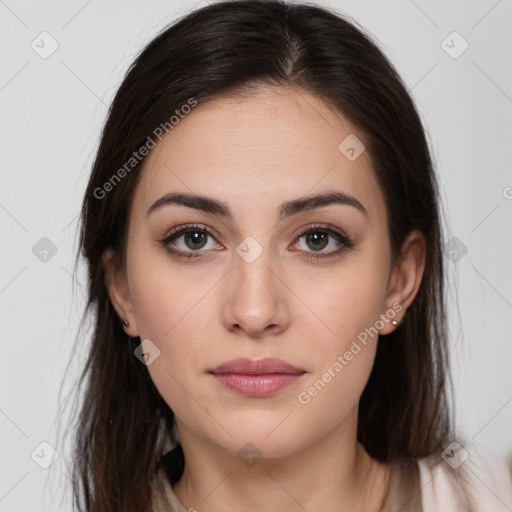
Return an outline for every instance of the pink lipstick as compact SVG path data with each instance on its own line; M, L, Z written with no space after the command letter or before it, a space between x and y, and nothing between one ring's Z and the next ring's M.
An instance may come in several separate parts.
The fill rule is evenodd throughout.
M271 395L281 389L294 383L306 372L282 360L273 358L266 358L254 361L246 358L238 358L222 364L210 371L218 382L224 386L245 396L254 397L263 397Z

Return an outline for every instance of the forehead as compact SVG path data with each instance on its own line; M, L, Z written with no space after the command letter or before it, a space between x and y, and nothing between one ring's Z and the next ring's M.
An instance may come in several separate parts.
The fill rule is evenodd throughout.
M348 119L315 96L301 90L268 87L237 97L221 97L198 105L182 118L146 157L134 202L143 207L169 191L191 192L214 196L236 206L255 204L261 209L283 200L334 189L357 197L369 211L378 214L384 212L384 202L373 171L370 155L365 150L354 160L347 158L345 141L362 143L364 136Z

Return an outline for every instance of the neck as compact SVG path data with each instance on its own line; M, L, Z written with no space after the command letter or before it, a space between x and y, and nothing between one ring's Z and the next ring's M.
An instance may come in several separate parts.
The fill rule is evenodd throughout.
M212 512L218 512L233 508L241 512L259 510L330 510L340 512L379 511L383 503L388 485L389 468L371 458L357 441L356 422L345 423L314 442L286 456L280 457L267 457L244 462L234 453L228 451L206 439L198 436L177 419L180 437L185 457L185 470L180 480L173 487L176 496L187 508L206 509Z

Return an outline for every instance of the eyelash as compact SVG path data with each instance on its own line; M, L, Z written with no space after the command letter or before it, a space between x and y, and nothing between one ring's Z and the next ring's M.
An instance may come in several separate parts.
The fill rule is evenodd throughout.
M317 253L313 252L308 256L304 256L308 259L312 259L316 260L334 257L348 250L352 249L355 245L350 237L338 229L335 229L326 225L312 225L306 227L297 234L296 239L298 240L306 234L319 232L327 234L342 244L340 248L327 253ZM180 226L172 229L164 238L158 241L170 255L175 258L184 259L200 258L205 257L199 253L207 251L183 251L169 248L169 243L175 239L190 231L199 231L205 233L216 240L216 235L204 226L196 224L190 224L188 225Z

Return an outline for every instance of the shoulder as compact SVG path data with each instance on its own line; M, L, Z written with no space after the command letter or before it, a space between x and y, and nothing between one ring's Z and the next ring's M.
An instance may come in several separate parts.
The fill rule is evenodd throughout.
M458 445L455 449L443 452L444 456L429 457L418 460L423 509L424 512L442 510L457 512L465 512L469 510L476 512L510 512L512 508L512 476L504 460L483 455L473 448L464 449ZM468 497L472 506L468 504Z

